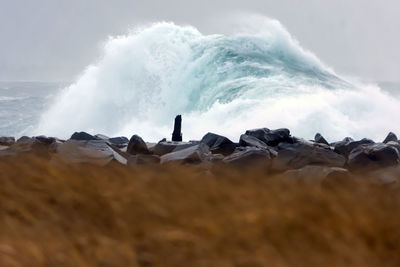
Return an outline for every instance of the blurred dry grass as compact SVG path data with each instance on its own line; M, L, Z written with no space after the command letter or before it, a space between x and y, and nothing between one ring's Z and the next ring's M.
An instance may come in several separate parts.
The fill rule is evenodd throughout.
M145 167L130 169L117 165L102 168L81 165L55 166L43 161L31 159L0 161L0 266L273 266L400 266L400 189L367 184L361 181L321 186L268 177L259 172L237 173L221 168L214 176L195 167Z

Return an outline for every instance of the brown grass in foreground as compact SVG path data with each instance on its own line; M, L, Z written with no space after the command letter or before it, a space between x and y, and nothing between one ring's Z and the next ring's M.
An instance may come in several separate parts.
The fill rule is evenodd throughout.
M55 166L45 162L18 159L18 163L0 161L0 266L273 266L400 266L400 189L367 184L361 181L327 186L320 186L273 178L257 173L240 174L221 169L215 176L194 167L142 168L130 169L117 165L101 168L90 166Z

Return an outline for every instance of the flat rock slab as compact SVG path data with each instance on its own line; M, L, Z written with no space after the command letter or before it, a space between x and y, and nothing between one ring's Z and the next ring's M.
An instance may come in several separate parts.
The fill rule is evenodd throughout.
M303 167L307 165L321 165L331 167L343 167L345 163L345 157L331 150L329 146L323 144L310 142L304 140L300 140L293 144L287 143L281 143L278 147L278 154L273 160L272 169L275 171L283 171L291 169L298 169Z
M303 182L320 184L321 183L328 179L332 182L337 178L349 177L349 172L347 169L336 167L329 167L317 165L308 165L302 168L293 170L289 170L281 174L283 178L288 179L293 179L298 180Z
M223 159L223 162L229 165L239 168L243 169L256 168L268 168L271 164L271 160L274 155L269 149L256 147L252 147L238 147L233 154Z
M188 148L194 146L198 144L198 142L181 142L165 141L161 141L151 148L153 149L149 150L153 152L153 154L161 156L169 153L174 152Z
M247 147L248 146L262 148L266 149L268 148L267 144L257 138L256 137L244 134L240 135L239 146L243 147Z
M160 163L162 164L174 162L179 163L191 163L193 164L200 163L206 160L211 156L211 153L208 146L202 143L195 145L184 149L169 153L162 156L161 157Z
M71 163L88 163L97 165L104 166L114 159L114 154L113 150L109 147L105 141L101 140L91 140L87 141L81 140L69 140L57 146L56 153L52 159L53 161L60 160Z

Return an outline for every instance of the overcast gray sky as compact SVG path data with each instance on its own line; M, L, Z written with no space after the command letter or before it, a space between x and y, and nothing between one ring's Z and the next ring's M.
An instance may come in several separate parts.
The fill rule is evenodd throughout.
M328 65L332 67L339 73L358 76L367 80L390 81L400 81L400 1L396 0L272 0L205 0L199 1L183 0L28 0L0 0L0 80L73 81L85 67L96 60L101 55L101 44L108 36L126 33L129 28L145 23L163 20L173 21L179 24L191 24L205 34L225 31L221 22L232 13L241 12L255 13L278 19L301 44L305 48L313 52Z

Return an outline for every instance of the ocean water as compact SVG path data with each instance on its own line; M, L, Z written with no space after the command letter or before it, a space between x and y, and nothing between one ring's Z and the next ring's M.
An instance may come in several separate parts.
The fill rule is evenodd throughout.
M110 38L104 48L102 57L83 71L79 79L69 85L49 83L0 83L0 135L32 135L43 134L66 138L76 131L105 134L110 136L139 134L147 140L155 141L171 135L174 117L178 114L183 114L183 139L199 139L209 131L223 134L235 140L247 129L261 127L275 128L288 127L294 135L311 138L319 131L331 141L348 136L359 138L366 136L377 139L382 138L390 131L400 132L400 117L393 115L400 113L399 88L397 84L366 84L355 79L338 75L309 51L304 49L277 20L265 19L258 23L257 29L243 27L234 34L226 35L220 34L204 35L192 26L179 26L172 23L158 23L131 31L128 35Z
M14 136L18 137L24 135L32 135L33 132L40 120L41 116L51 104L51 102L60 91L63 88L68 85L65 83L43 82L4 82L0 82L0 136Z

